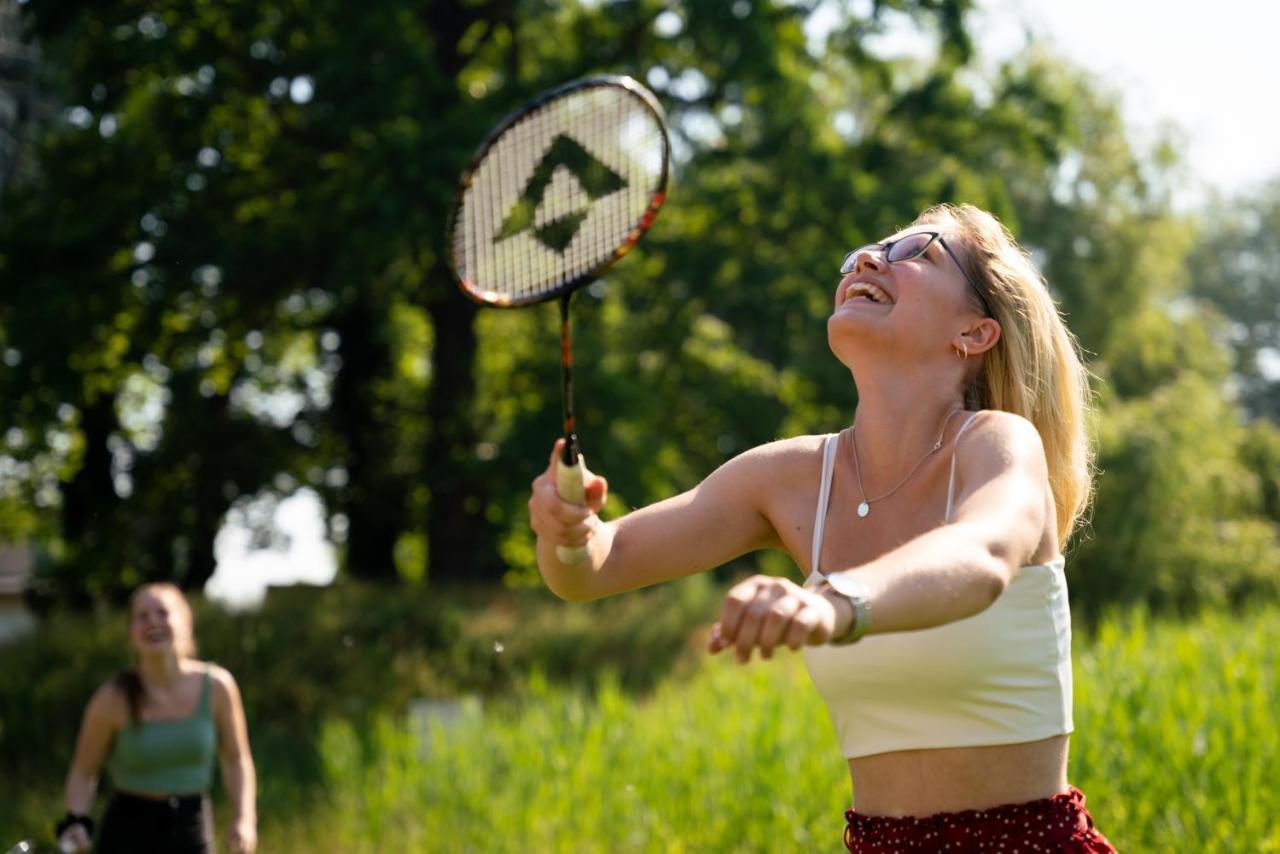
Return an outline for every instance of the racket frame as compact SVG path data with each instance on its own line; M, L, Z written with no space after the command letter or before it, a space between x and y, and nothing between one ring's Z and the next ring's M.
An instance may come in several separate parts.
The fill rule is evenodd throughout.
M670 135L664 111L650 91L632 78L624 75L601 75L576 80L546 92L522 104L500 121L478 147L462 174L447 221L446 233L449 265L463 293L472 300L486 306L501 308L518 308L558 299L560 306L561 330L562 403L565 444L557 470L557 489L563 500L585 505L585 465L579 449L573 406L572 351L569 304L573 292L597 279L607 270L627 255L652 224L665 199L670 167ZM518 297L484 289L463 275L457 254L457 242L454 237L466 194L488 152L506 132L549 102L581 90L602 87L620 87L636 97L651 113L662 135L663 147L659 176L646 208L621 244L592 268L556 287L537 294ZM587 559L588 548L559 546L556 554L565 564L577 564Z
M652 223L665 199L669 174L670 136L664 111L650 91L631 77L624 75L601 75L576 80L544 93L526 102L502 119L481 143L462 174L449 215L447 225L448 260L455 278L465 295L483 305L502 308L516 308L543 302L568 294L593 281L628 254ZM453 237L466 193L472 184L479 166L495 143L511 128L547 103L580 90L604 87L618 87L626 90L640 100L653 115L662 134L664 145L659 177L646 209L634 225L623 243L597 265L559 286L541 293L524 296L514 296L484 289L462 274Z

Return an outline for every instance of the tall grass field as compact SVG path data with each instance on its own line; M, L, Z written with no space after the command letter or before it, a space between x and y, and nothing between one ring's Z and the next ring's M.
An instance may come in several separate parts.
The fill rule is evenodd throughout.
M785 653L773 661L740 666L728 659L708 658L636 699L607 679L591 693L553 688L535 676L521 698L468 709L450 724L415 728L389 719L360 731L339 722L326 726L323 736L324 793L306 814L262 816L262 851L603 852L842 851L843 813L849 802L848 776L830 721L797 656ZM1138 611L1103 620L1095 631L1075 638L1075 722L1069 779L1085 793L1098 826L1122 852L1280 852L1280 739L1277 728L1280 610L1273 607L1244 616L1208 615L1189 622L1155 620Z

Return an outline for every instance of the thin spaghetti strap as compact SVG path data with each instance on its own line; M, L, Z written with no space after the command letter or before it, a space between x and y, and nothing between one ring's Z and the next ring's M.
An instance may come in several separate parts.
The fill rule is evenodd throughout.
M810 576L819 572L818 566L824 531L825 519L829 502L830 491L838 434L828 435L824 441L823 452L823 468L820 488L815 516L814 530L811 555Z
M210 707L210 690L212 678L212 663L206 663L205 668L205 672L198 707L199 711L207 711Z
M953 504L956 460L956 454L958 450L959 439L972 421L979 413L973 413L966 420L956 435L953 446L953 452L951 462L948 489L946 511L944 517L944 523L949 523Z

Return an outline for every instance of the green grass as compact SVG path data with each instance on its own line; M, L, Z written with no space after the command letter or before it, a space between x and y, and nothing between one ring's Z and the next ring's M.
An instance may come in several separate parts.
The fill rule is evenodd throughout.
M553 688L535 677L526 696L468 714L456 725L417 737L389 720L360 732L339 722L327 725L322 740L326 792L306 814L262 817L263 850L560 852L839 851L848 780L831 724L796 655L773 661L740 667L727 660L709 659L636 701L607 679L592 693ZM1272 608L1244 617L1210 615L1188 623L1156 621L1140 613L1103 621L1093 637L1076 637L1076 734L1073 739L1070 779L1085 791L1096 822L1121 851L1280 852L1280 752L1276 738L1277 651L1280 647L1280 609Z
M1079 647L1076 662L1076 727L1071 768L1073 777L1089 796L1091 812L1121 850L1157 851L1280 852L1280 741L1277 737L1277 710L1280 697L1280 610L1271 608L1242 618L1217 613L1186 624L1153 621L1140 612L1124 622L1104 621L1095 638Z

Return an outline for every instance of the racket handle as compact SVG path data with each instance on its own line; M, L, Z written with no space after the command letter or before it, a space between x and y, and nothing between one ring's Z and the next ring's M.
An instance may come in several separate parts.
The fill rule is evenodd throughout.
M558 456L556 470L557 492L562 500L585 507L585 465L582 455L578 454L576 465L568 466ZM586 561L589 556L589 548L585 544L581 546L556 546L556 556L564 565L575 565Z

